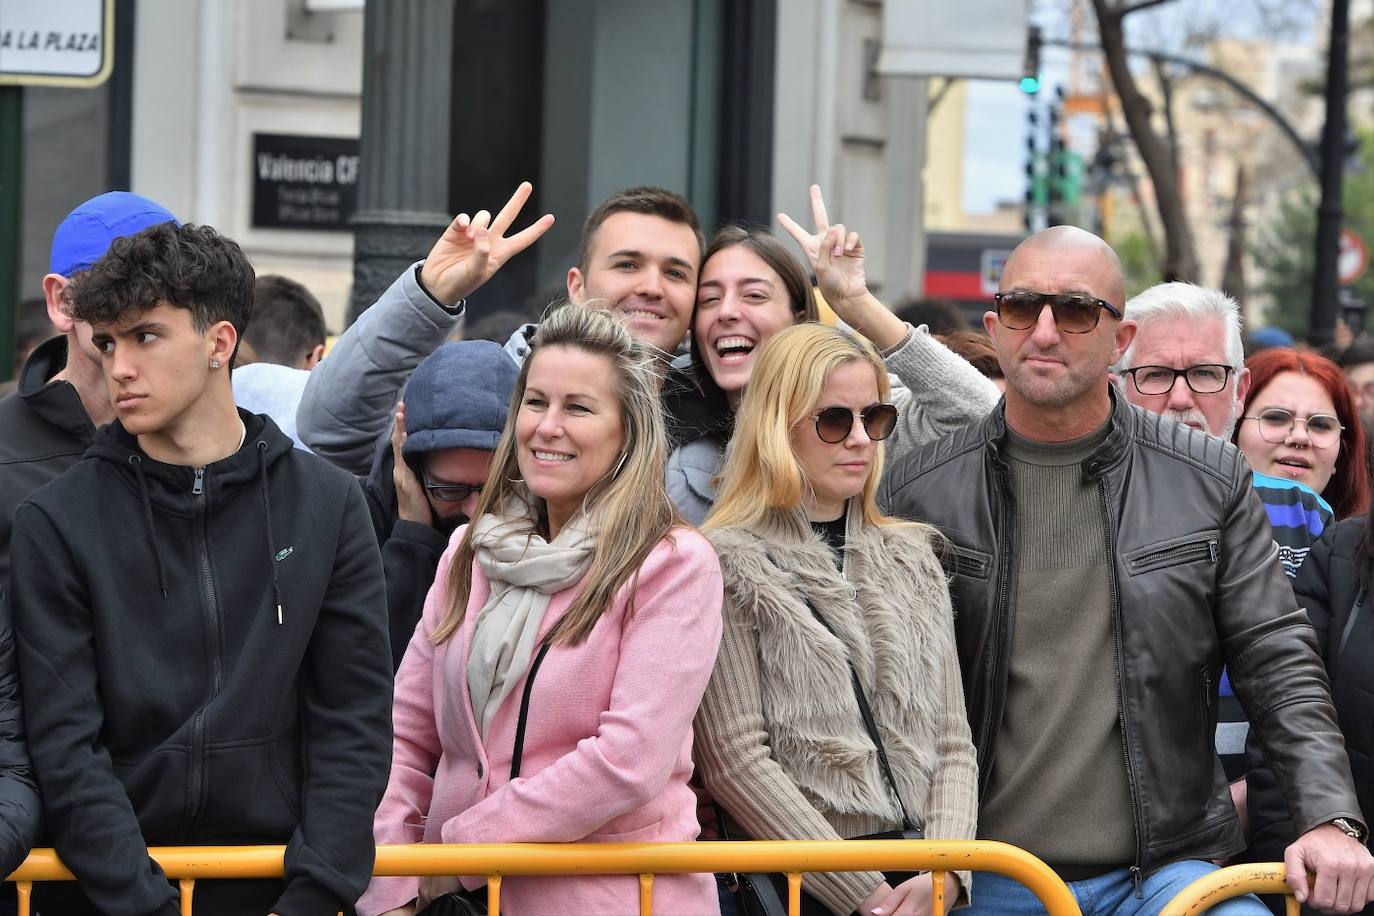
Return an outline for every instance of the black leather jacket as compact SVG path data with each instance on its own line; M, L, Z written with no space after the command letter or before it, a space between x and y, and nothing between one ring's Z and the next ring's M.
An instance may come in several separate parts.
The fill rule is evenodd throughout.
M1251 485L1251 472L1235 446L1129 405L1114 393L1108 437L1083 464L1084 473L1098 483L1107 536L1120 717L1132 801L1137 869L1147 871L1183 858L1211 859L1234 855L1246 845L1213 744L1219 675L1223 662L1269 759L1284 776L1284 791L1303 831L1343 815L1362 820L1325 675L1309 622L1297 604L1277 557L1267 516ZM995 758L998 727L1004 713L1011 637L1016 615L1014 530L1008 467L999 454L1006 430L1004 401L985 420L912 452L890 469L878 497L890 514L935 523L951 541L948 559L967 705L984 789Z
M1364 547L1361 536L1367 523L1366 517L1353 517L1329 526L1304 561L1292 584L1312 623L1332 684L1333 695L1348 750L1360 804L1367 811L1374 806L1374 667L1369 660L1374 657L1374 607L1368 594L1361 594L1359 575ZM1281 858L1285 847L1296 838L1296 832L1274 774L1251 741L1248 802L1253 833L1252 843L1256 856L1267 861ZM1374 913L1374 904L1360 912ZM1316 912L1305 907L1303 913Z

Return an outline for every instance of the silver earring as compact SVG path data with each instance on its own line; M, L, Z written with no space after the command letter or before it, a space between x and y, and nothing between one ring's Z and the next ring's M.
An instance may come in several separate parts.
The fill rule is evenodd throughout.
M210 369L219 369L221 364L219 360L212 360L210 363Z
M612 478L618 476L622 469L628 456L628 451L621 453L620 458L611 475Z

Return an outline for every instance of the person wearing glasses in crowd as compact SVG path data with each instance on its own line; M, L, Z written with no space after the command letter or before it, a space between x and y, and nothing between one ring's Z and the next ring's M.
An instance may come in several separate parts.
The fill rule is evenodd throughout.
M1247 467L1234 446L1130 404L1108 381L1108 370L1131 345L1137 329L1126 310L1120 259L1102 239L1074 227L1055 227L1032 235L1014 250L1004 268L994 310L983 316L1006 376L1006 399L983 421L908 454L888 474L878 501L893 515L933 523L949 538L956 633L980 774L979 836L1024 847L1057 869L1087 913L1156 913L1185 885L1247 845L1213 746L1217 682L1225 662L1295 817L1297 838L1287 852L1289 879L1297 898L1334 912L1354 912L1367 901L1374 864L1326 682L1305 615L1294 601ZM1040 912L1038 901L1010 879L978 873L972 911L1000 914ZM1212 912L1229 916L1267 912L1255 897L1227 901Z
M1245 368L1239 304L1224 292L1183 282L1169 282L1151 287L1130 300L1125 309L1137 326L1135 338L1115 366L1117 381L1128 402L1228 441L1235 433L1251 383L1250 369ZM1286 574L1292 577L1332 516L1331 508L1318 493L1296 480L1271 477L1257 471L1253 476L1255 490L1264 504ZM1226 672L1221 675L1215 742L1242 825L1248 825L1245 776L1249 766L1245 750L1249 721L1232 688Z
M569 304L542 320L516 383L516 395L470 524L455 532L395 680L395 739L390 780L373 824L376 843L687 842L697 837L696 799L687 782L692 772L692 722L711 674L720 639L722 586L716 555L702 535L682 524L663 488L666 448L655 353L605 309ZM637 910L639 879L627 876L506 876L501 883L501 911L512 915L629 913ZM357 905L362 916L411 916L441 894L485 886L481 876L446 879L377 877ZM708 874L659 875L653 885L654 912L700 916L719 914L715 885Z
M452 533L472 517L507 415L519 368L499 345L491 341L476 340L444 344L420 362L410 379L403 402L398 402L389 440L377 451L365 487L375 533L381 545L386 581L393 667L398 667L422 614L425 598Z
M1369 474L1366 461L1364 433L1350 389L1340 369L1333 362L1317 354L1286 348L1271 348L1254 353L1246 362L1252 383L1234 439L1254 469L1269 476L1300 482L1323 496L1339 520L1364 512L1369 503Z
M697 759L709 792L745 833L755 839L839 839L923 828L927 838L971 839L975 833L976 767L964 706L946 577L937 557L939 535L929 526L883 517L873 500L883 468L883 443L899 422L883 360L864 338L816 323L781 330L758 354L726 460L719 496L704 528L721 561L726 596L722 648L698 717ZM911 914L930 911L931 876L861 872L807 875L802 913ZM945 900L952 906L969 884L967 873L946 877ZM858 690L871 712L882 746L868 732Z
M676 444L668 463L668 491L686 520L699 525L710 510L738 406L760 349L782 329L817 319L817 309L806 271L781 243L762 230L728 226L715 233L703 259L690 328L691 355L675 361L664 387L670 439ZM858 234L830 221L820 187L813 184L810 194L815 231L810 232L783 213L778 221L801 247L821 293L840 319L877 346L890 374L893 403L900 408L899 424L885 447L889 458L919 442L929 441L988 413L1000 395L994 384L922 326L917 329L896 317L867 289L864 247Z
M1312 549L1293 582L1298 603L1304 607L1312 625L1326 667L1342 733L1349 756L1361 809L1367 812L1374 809L1374 664L1374 616L1370 596L1374 583L1374 546L1371 542L1370 513L1374 508L1368 505L1364 510L1330 526ZM1288 812L1274 775L1252 742L1248 778L1254 855L1259 862L1280 858L1298 828ZM1362 911L1374 913L1374 906Z

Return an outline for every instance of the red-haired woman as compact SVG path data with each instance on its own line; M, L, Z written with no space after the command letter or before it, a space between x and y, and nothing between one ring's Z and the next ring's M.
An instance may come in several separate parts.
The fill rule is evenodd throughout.
M1317 354L1286 348L1269 348L1256 353L1245 362L1251 374L1251 383L1234 439L1256 472L1301 483L1320 494L1331 505L1337 520L1366 511L1369 505L1369 484L1365 453L1365 437L1354 402L1342 371L1333 362Z

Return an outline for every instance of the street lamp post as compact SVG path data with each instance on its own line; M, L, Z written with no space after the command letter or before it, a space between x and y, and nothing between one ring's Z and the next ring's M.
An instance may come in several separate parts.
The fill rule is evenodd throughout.
M1348 85L1348 0L1332 0L1329 53L1325 93L1326 117L1321 140L1321 191L1315 245L1315 265L1308 340L1319 349L1332 344L1339 302L1338 263L1340 230L1343 217L1342 192L1347 123L1346 100Z

